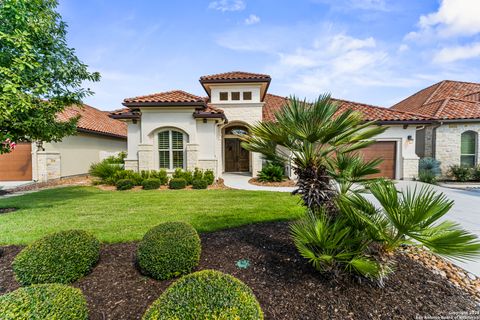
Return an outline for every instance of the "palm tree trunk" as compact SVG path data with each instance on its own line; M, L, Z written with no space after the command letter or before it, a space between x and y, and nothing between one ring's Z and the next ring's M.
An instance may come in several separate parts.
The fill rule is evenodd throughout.
M331 179L328 174L325 166L316 167L312 166L304 168L294 168L294 172L298 178L297 186L298 188L291 193L296 194L300 194L303 202L306 207L315 213L321 206L326 209L327 213L334 214L335 210L335 206L333 200L336 194L335 190L331 184Z

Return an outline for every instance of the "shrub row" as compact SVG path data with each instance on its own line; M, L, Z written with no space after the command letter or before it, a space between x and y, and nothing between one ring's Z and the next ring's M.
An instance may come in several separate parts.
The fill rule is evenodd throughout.
M177 168L169 180L166 170L162 169L158 171L152 170L144 170L140 172L135 172L131 170L123 170L123 164L119 163L123 156L111 157L92 165L89 171L90 175L98 178L98 183L102 183L116 186L118 190L127 190L131 189L135 186L141 186L145 189L157 189L162 185L172 185L168 182L175 179L183 179L185 186L194 184L194 181L196 181L194 188L199 189L205 189L204 185L211 185L214 181L214 174L212 170L202 170L197 168L193 171L178 169ZM182 189L183 183L178 180L173 182L173 189Z
M284 168L282 165L270 162L266 164L258 174L258 180L262 182L280 182L284 180L285 179L285 175Z
M73 230L55 233L38 240L20 252L14 260L13 266L17 279L24 285L34 284L0 296L0 313L2 319L88 319L88 312L85 298L80 290L63 284L73 282L88 273L99 257L99 242L91 235L81 230ZM250 288L234 277L212 270L205 270L185 276L171 285L147 310L142 319L263 319L263 313ZM199 235L191 225L181 222L167 222L150 229L139 244L137 252L137 263L143 273L159 280L168 279L191 272L199 263L201 248Z
M453 177L456 180L461 182L472 181L480 181L480 165L473 168L463 166L455 165L449 167L449 175Z

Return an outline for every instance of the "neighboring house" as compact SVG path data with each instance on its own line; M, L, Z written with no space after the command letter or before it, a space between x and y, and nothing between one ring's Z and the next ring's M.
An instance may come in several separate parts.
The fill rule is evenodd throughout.
M77 127L77 135L65 137L61 142L51 143L19 143L14 151L0 156L0 181L45 181L58 178L86 174L91 164L104 158L126 150L126 144L127 129L125 123L110 118L107 113L86 105L82 107L69 107L57 117L61 120L66 120L80 115Z
M135 170L156 170L164 168L171 172L178 167L191 170L197 167L203 169L212 169L218 178L225 172L245 172L255 176L262 167L263 162L260 154L248 152L241 147L239 138L236 134L248 131L247 126L262 121L274 121L274 113L286 103L286 98L267 93L271 79L268 75L243 72L228 72L214 75L202 76L200 82L209 97L204 98L179 90L158 93L125 99L123 104L126 108L110 114L112 118L124 120L128 125L128 153L125 168ZM385 159L380 166L381 176L397 179L411 179L417 175L419 158L415 153L415 138L417 127L429 123L425 116L336 99L342 109L354 109L362 113L365 120L388 126L388 130L376 138L377 142L363 151L365 158L370 159L380 157Z
M417 132L416 147L416 153L421 157L433 157L440 161L443 175L447 174L449 167L453 165L462 165L472 167L479 164L479 152L480 148L478 136L480 132L480 83L474 83L446 80L435 84L416 93L391 107L392 110L414 112L433 120L431 124Z

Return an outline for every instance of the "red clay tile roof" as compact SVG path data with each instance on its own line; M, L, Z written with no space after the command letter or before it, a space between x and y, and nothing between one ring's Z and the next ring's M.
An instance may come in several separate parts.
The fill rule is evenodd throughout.
M267 93L265 96L264 101L264 105L262 111L262 117L263 121L275 121L275 113L279 110L287 103L288 99L287 97L282 97L280 96Z
M416 114L405 112L392 110L387 108L379 107L355 102L332 98L338 105L340 111L344 111L349 109L357 111L363 114L365 121L384 121L388 122L403 121L427 121L427 118ZM269 94L267 94L265 98L265 103L263 109L263 121L275 121L274 113L281 108L288 100L288 98Z
M125 138L127 137L127 125L120 121L110 118L108 114L90 106L84 104L83 107L73 106L67 108L57 116L60 121L66 121L76 116L81 115L76 127L81 131L86 131L100 134Z
M480 119L480 83L476 83L455 81L446 80L435 84L416 93L391 107L393 110L414 112L420 114L440 120L467 119Z
M204 82L215 81L215 82L224 80L228 81L237 80L242 80L265 81L270 81L271 79L269 75L263 74L252 73L239 71L231 71L233 72L228 72L216 74L208 75L200 77L200 82Z
M124 99L124 104L141 103L173 103L177 104L182 103L204 103L204 98L197 96L181 90L173 90L175 91L170 91L141 96L134 97L132 98L128 98Z

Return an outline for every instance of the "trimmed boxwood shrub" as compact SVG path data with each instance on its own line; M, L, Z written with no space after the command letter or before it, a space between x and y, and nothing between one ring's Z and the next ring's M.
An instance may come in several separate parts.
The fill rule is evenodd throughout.
M156 189L160 188L161 184L161 183L160 179L150 178L149 179L145 179L142 183L142 185L143 189L148 190Z
M88 312L86 300L80 289L61 284L39 284L18 289L10 293L0 296L0 318L3 320L19 320L42 319L79 319L88 319Z
M209 169L204 172L203 179L207 181L208 185L212 185L214 181L214 174L212 170Z
M100 243L93 235L81 230L70 230L56 233L47 236L36 241L22 250L16 257L13 263L13 267L17 280L24 285L43 283L71 283L89 273L98 260L99 256Z
M143 273L159 280L169 279L189 272L198 265L201 249L200 239L197 232L191 225L181 222L165 222L149 230L145 235L139 244L137 252L137 259L138 265Z
M249 287L239 280L229 275L213 270L204 270L183 277L174 283L152 304L144 315L142 320L167 319L231 319L254 320L263 319L263 313L257 300Z
M117 190L124 191L124 190L128 190L132 189L135 185L135 184L132 180L128 179L121 179L116 182L116 186Z
M185 179L181 178L172 178L169 182L169 188L172 189L183 189L186 187L187 183Z
M208 185L207 181L203 179L199 180L193 180L192 183L192 188L195 189L207 189Z

